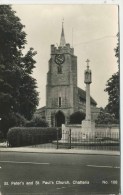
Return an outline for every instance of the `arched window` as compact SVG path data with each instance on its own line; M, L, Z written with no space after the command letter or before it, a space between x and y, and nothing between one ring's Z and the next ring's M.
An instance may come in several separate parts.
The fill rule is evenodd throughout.
M59 65L58 64L57 69L58 74L62 74L62 67L63 66Z
M58 105L60 108L62 104L62 100L60 96L58 99Z

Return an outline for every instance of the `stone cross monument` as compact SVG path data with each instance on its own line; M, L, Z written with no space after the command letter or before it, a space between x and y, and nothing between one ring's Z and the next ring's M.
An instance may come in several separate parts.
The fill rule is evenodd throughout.
M85 73L84 77L85 76L84 82L86 85L86 119L87 121L91 121L91 116L90 101L90 85L92 81L91 80L91 70L89 68L89 62L90 62L88 58L86 62L87 62L87 70L86 68L84 75Z
M86 116L85 120L82 121L82 132L89 132L87 133L94 131L95 129L95 122L91 121L91 111L90 96L90 85L92 82L92 74L90 69L89 68L89 64L90 60L88 58L87 61L87 68L84 73L84 82L86 85Z

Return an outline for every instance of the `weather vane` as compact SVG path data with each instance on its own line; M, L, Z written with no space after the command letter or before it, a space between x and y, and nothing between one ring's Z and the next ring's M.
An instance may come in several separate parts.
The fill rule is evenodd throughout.
M62 25L64 22L64 18L62 18Z
M87 64L88 69L89 68L89 64L90 60L88 59L86 60Z

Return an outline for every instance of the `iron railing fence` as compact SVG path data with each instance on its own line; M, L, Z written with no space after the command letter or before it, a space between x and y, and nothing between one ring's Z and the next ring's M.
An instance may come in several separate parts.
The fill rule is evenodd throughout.
M93 150L106 150L119 151L120 149L120 140L119 133L117 132L84 132L86 133L81 132L77 132L71 131L71 129L67 130L69 131L62 131L62 137L61 134L58 130L56 133L55 139L54 140L50 139L42 140L41 141L40 136L37 138L35 139L39 139L35 142L34 140L34 143L40 143L31 146L29 147L47 148L51 149L49 148L59 149L63 148L68 149L74 149ZM48 135L49 139L50 137L50 132Z

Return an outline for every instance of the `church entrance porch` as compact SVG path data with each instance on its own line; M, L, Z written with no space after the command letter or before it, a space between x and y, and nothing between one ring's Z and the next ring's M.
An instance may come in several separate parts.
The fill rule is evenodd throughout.
M65 118L64 114L60 111L58 111L55 116L55 126L57 127L61 127L63 123L64 125L65 123Z

